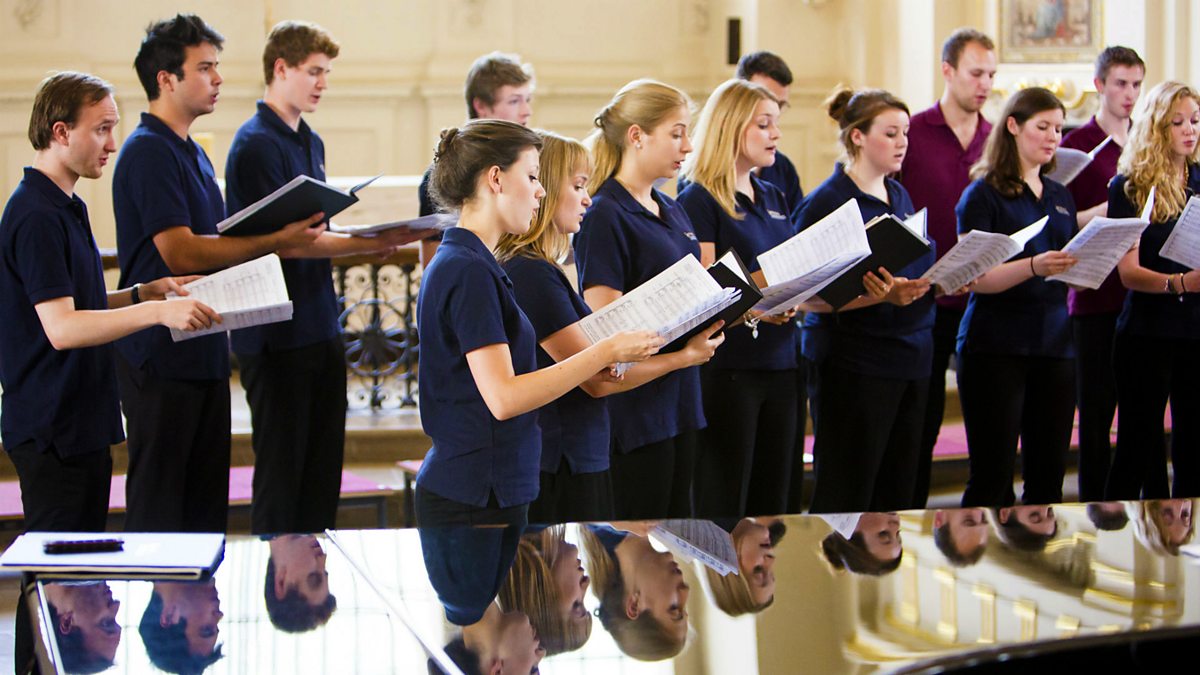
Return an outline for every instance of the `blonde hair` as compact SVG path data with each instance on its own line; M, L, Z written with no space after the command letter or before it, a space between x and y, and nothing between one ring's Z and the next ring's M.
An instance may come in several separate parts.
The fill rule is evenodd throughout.
M1178 216L1182 211L1187 200L1184 187L1178 180L1171 161L1170 139L1171 111L1178 102L1188 97L1200 103L1200 94L1188 85L1174 81L1166 81L1155 86L1141 100L1129 135L1129 139L1118 161L1118 173L1128 178L1123 191L1137 209L1143 208L1151 188L1156 188L1155 202L1151 217L1153 222L1162 222ZM1196 164L1199 145L1186 160L1188 164Z
M593 195L605 181L615 175L620 166L624 151L626 133L631 126L636 125L650 133L673 112L682 107L690 109L691 102L687 95L675 87L650 79L637 79L623 86L606 106L598 112L592 121L596 128L584 142L591 150L593 161L593 173L588 184L588 193Z
M703 586L710 600L723 612L732 617L759 613L772 605L774 601L773 597L761 604L755 602L751 593L748 575L743 573L722 575L711 568L701 565L704 575L699 575L704 582Z
M598 536L585 525L579 529L588 564L588 570L593 582L591 588L600 603L597 615L603 626L623 653L639 661L657 661L671 658L679 654L686 644L686 638L681 641L676 638L648 612L644 612L635 619L630 619L625 612L624 603L626 588L615 553L610 554Z
M582 622L573 622L559 612L560 591L555 581L552 569L558 560L565 537L565 525L555 525L538 532L523 535L519 541L515 561L498 593L498 600L503 611L517 610L527 614L548 656L579 649L586 643L590 636L592 625L592 616L586 613Z
M569 237L558 230L553 221L555 212L560 202L563 185L579 170L588 171L590 164L587 148L577 140L542 130L536 130L543 142L540 157L540 180L546 193L529 229L523 234L504 233L499 240L495 252L497 259L504 262L518 255L542 260L558 265L566 256L570 247Z
M1178 556L1182 545L1187 544L1194 538L1196 499L1173 499L1169 500L1151 500L1143 502L1131 502L1127 504L1127 512L1133 524L1135 537L1141 544L1149 550L1160 555ZM1167 526L1162 517L1162 507L1165 502L1191 502L1193 519L1181 541L1172 541Z
M727 214L736 219L744 218L736 211L736 162L743 150L745 131L753 121L758 104L765 99L779 103L778 98L763 86L744 80L732 79L723 83L714 91L705 104L694 134L693 143L697 149L684 163L682 176L706 189Z

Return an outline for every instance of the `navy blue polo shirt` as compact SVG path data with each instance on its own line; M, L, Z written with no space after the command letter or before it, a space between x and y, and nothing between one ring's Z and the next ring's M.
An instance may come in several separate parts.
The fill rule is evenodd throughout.
M238 129L231 145L226 165L226 201L228 212L234 213L266 196L299 175L325 180L325 155L322 139L302 120L294 132L267 104L260 100L257 104L257 112ZM293 349L331 340L340 334L339 311L332 281L332 264L328 258L310 259L288 258L281 261L289 296L294 304L292 320L238 330L231 333L233 351L240 354L255 354Z
M429 579L444 609L447 620L456 626L468 626L479 622L487 609L494 601L514 562L522 529L515 526L501 527L424 527L418 528L424 562Z
M754 200L741 193L736 193L736 208L741 220L731 217L704 187L694 183L688 185L678 197L678 203L686 210L699 241L713 244L717 258L732 248L752 273L759 270L758 255L784 242L793 235L790 213L783 193L777 187L751 175ZM750 329L742 324L725 328L726 341L708 364L714 368L750 370L781 370L795 368L794 328L791 324L775 325L764 322L758 326L758 338L754 338Z
M420 344L419 403L423 429L434 440L417 479L420 486L442 497L483 508L493 492L501 508L530 503L537 496L539 484L540 433L536 410L501 422L494 418L485 404L469 368L466 353L494 344L508 344L516 376L536 370L536 340L534 330L513 297L511 281L476 234L458 226L447 231L437 255L424 273L418 299L418 321Z
M429 185L431 177L432 165L424 172L418 186L419 217L435 214L441 210L433 199L429 191ZM443 231L438 231L426 239L433 241L441 241L443 237Z
M1118 332L1142 336L1196 340L1200 336L1200 294L1193 292L1180 296L1130 291L1127 296L1117 322ZM1162 257L1159 252L1175 226L1177 217L1163 222L1153 222L1143 231L1138 248L1139 265L1147 269L1166 274L1187 273L1188 267ZM1127 181L1125 176L1118 174L1109 186L1109 216L1115 218L1137 217L1142 209L1132 204L1124 192ZM1189 198L1200 191L1200 166L1189 164L1186 194Z
M609 469L610 423L606 400L594 398L580 388L575 388L560 398L545 405L537 413L542 435L540 471L557 474L562 461L566 461L572 474L599 472ZM538 343L592 313L581 296L572 289L566 277L558 267L542 259L517 256L504 263L503 268L510 279L516 301L532 325ZM537 367L541 369L556 364L555 360L539 346L537 350Z
M35 308L38 303L71 296L77 310L106 310L108 305L102 266L84 202L77 196L68 196L52 181L38 170L26 167L23 178L9 200L0 219L0 314L4 323L0 335L0 386L3 390L0 406L0 434L7 449L32 440L41 452L53 446L63 458L106 448L124 439L115 374L110 345L56 351L49 341Z
M799 175L792 161L783 153L777 150L775 156L775 162L770 166L759 168L757 177L773 185L783 192L790 215L794 213L800 208L804 195Z
M174 275L163 260L153 240L155 235L172 227L185 226L198 235L217 235L216 225L225 217L224 205L211 162L201 147L190 138L181 139L163 122L149 113L142 113L140 124L122 144L114 172L113 191L121 288ZM131 365L163 378L178 379L223 379L229 376L229 345L225 332L173 343L168 328L157 326L128 336L116 342L119 353Z
M886 303L837 313L809 313L805 318L802 340L802 355L816 363L830 359L832 364L845 370L870 376L909 380L929 377L932 367L932 329L936 312L932 291L909 305L901 307ZM914 208L908 192L898 181L885 177L888 203L861 190L838 164L832 175L807 196L797 214L796 228L801 232L834 211L850 199L856 199L864 222L885 214L893 214L902 220L913 214ZM893 275L914 279L932 267L936 253L932 251L902 269L893 271Z
M699 244L685 211L674 201L657 190L651 191L662 216L655 216L644 207L614 178L609 178L597 191L574 240L574 246L580 289L601 284L626 294L687 255L699 256ZM672 438L684 432L703 428L706 423L702 408L698 367L688 367L665 375L628 392L607 397L613 430L613 443L617 452L625 453L640 447Z
M991 294L972 293L959 328L957 351L1010 355L1071 358L1075 355L1067 306L1067 285L1062 282L1033 277L1001 293ZM1026 184L1018 197L1006 198L982 179L974 180L964 192L955 209L960 236L973 229L1011 235L1045 216L1049 219L1042 232L1031 240L1012 260L1021 260L1048 251L1062 250L1077 228L1075 205L1070 192L1062 185L1042 176L1043 196L1039 200Z

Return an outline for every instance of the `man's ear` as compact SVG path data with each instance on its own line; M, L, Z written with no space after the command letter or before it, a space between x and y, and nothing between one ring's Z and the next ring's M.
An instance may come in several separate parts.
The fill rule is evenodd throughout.
M640 615L642 611L640 603L640 593L634 592L627 597L624 602L626 616L631 620L636 620Z
M477 118L485 119L491 117L491 106L487 105L483 100L478 97L472 98L472 108L475 112Z
M70 126L62 121L57 121L52 125L51 132L51 140L65 146L69 146L69 138Z
M165 628L179 623L181 619L181 613L177 605L173 604L169 605L164 605L163 611L160 615L160 627Z
M1012 512L1011 508L1006 507L1004 508L1000 508L997 513L997 519L999 523L1007 523L1009 519Z
M286 77L286 73L288 66L287 62L282 58L277 58L273 66L273 73L275 78L281 78Z
M277 600L281 600L287 595L287 571L285 567L276 564L274 582L274 594Z
M63 611L58 613L58 623L57 628L62 635L66 635L69 634L75 625L73 621L73 611Z
M941 527L945 524L946 520L945 511L939 510L935 512L933 520L933 526L935 529Z

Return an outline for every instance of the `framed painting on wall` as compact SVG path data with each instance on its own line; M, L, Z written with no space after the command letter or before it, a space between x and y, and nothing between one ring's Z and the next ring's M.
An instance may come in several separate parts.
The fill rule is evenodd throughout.
M1102 32L1102 0L999 0L999 13L1000 61L1010 63L1091 63L1104 47Z

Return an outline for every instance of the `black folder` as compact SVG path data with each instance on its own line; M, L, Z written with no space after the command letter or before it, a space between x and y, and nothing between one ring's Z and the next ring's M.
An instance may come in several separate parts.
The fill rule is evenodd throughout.
M307 218L318 212L323 212L326 220L341 212L358 201L357 192L378 178L377 176L345 191L309 176L301 175L265 197L246 207L218 224L218 232L224 235L237 236L263 235L278 231L288 224Z
M868 225L866 231L871 254L844 272L826 286L817 296L835 309L839 309L866 292L862 279L868 271L877 271L881 266L894 274L931 251L930 244L914 232L895 216L890 214Z
M707 270L722 288L735 288L741 290L742 294L739 299L700 325L690 330L666 346L661 351L669 352L681 349L691 338L719 320L726 322L723 330L733 325L762 298L762 293L754 283L744 280L752 278L740 257L731 248L727 253L740 269L736 271L730 269L720 262L712 264Z

